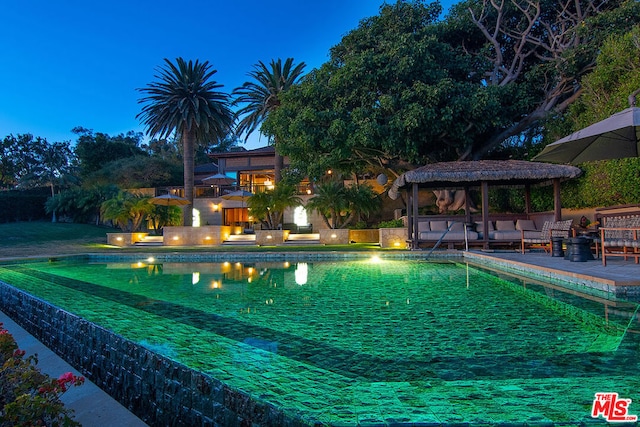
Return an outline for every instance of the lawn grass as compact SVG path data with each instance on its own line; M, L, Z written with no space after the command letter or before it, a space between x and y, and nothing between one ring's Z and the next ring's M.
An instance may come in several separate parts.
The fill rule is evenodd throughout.
M104 239L106 234L111 229L85 224L38 222L21 222L17 223L12 223L0 224L0 233L3 237L3 246L10 246L43 242L62 241L69 241L91 239Z
M111 229L87 224L56 223L44 222L20 222L18 223L8 223L0 224L0 234L2 238L0 246L0 258L82 253L92 251L95 247L106 243L106 233Z
M304 252L347 251L362 251L381 250L378 245L366 243L343 245L307 245L265 246L260 247L251 245L245 246L199 246L183 247L169 246L147 247L143 248L137 247L122 248L106 245L106 233L117 231L111 228L86 224L53 223L47 222L21 222L0 224L0 235L2 239L0 246L0 258L25 257L30 257L99 252L103 253L168 252L184 252L188 253L209 252Z

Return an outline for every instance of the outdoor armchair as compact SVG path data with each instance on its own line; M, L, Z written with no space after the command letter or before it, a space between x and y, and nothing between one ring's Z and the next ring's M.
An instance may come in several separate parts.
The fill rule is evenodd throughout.
M524 255L527 246L531 247L535 246L543 248L547 252L551 252L554 237L569 238L571 227L573 220L566 220L564 221L545 221L541 230L539 233L523 230L521 230L521 251Z

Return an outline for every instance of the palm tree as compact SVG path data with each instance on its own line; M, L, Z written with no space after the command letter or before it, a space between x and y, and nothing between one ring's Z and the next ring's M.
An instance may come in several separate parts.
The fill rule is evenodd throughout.
M247 202L253 216L262 222L264 228L272 230L277 228L281 224L284 212L287 208L302 205L302 199L296 195L296 187L291 185L287 185L282 182L275 185L274 189L255 194L249 198Z
M302 62L293 68L293 58L287 58L283 66L281 59L276 61L272 60L268 68L261 60L248 75L255 80L246 82L240 87L233 90L232 95L237 96L233 104L247 104L236 112L236 117L241 117L236 130L237 134L245 134L245 141L251 133L255 131L268 115L280 106L279 95L293 86L301 75L306 64ZM278 153L277 141L274 141L275 149L275 162L274 179L276 183L281 180L282 158Z
M111 221L122 230L134 232L138 230L142 224L143 220L153 211L154 207L149 201L149 197L134 194L124 191L120 191L116 196L102 203L101 208L101 215L104 220Z
M216 140L222 140L228 133L234 122L233 114L229 107L230 100L228 94L216 90L223 86L210 78L218 71L212 70L208 62L191 61L187 62L181 58L177 58L175 65L165 58L165 66L159 69L159 74L154 77L158 80L138 90L146 94L139 102L145 104L137 116L147 128L147 133L150 137L167 138L174 132L180 137L183 147L184 179L184 197L192 203L184 209L184 226L192 226L192 214L194 183L194 156L195 144Z
M353 222L359 215L367 217L380 208L380 200L374 190L369 185L353 185L349 187L345 187L342 182L336 181L329 181L315 186L315 195L307 203L307 209L318 211L326 226L331 229L336 229L345 228Z

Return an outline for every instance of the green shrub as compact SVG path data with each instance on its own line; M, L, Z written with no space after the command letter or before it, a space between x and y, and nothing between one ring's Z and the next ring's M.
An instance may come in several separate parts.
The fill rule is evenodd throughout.
M563 207L578 208L633 204L640 202L640 158L620 159L585 163L580 166L583 171L583 176L562 184L561 194Z
M380 222L377 226L377 228L399 228L404 227L404 224L402 219L393 219L395 220L384 221Z
M562 207L575 209L632 204L640 203L640 158L619 159L585 163L580 166L583 173L580 177L561 183L561 199ZM489 188L489 205L492 211L499 212L524 212L524 190L520 188ZM554 209L553 186L531 187L531 207L533 212L541 212L550 211Z
M51 378L37 369L37 359L35 355L25 358L25 352L19 349L12 335L0 325L0 361L2 365L0 372L0 426L80 426L80 424L72 419L72 410L64 407L59 397L71 386L80 386L84 381L84 377L77 377L70 372L64 373L58 379Z

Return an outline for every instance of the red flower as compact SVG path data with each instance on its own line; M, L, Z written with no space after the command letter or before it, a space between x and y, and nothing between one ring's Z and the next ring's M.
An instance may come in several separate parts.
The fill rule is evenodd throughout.
M75 377L72 372L66 372L68 373L63 373L63 374L59 376L58 381L60 383L64 383L71 382L75 381Z

